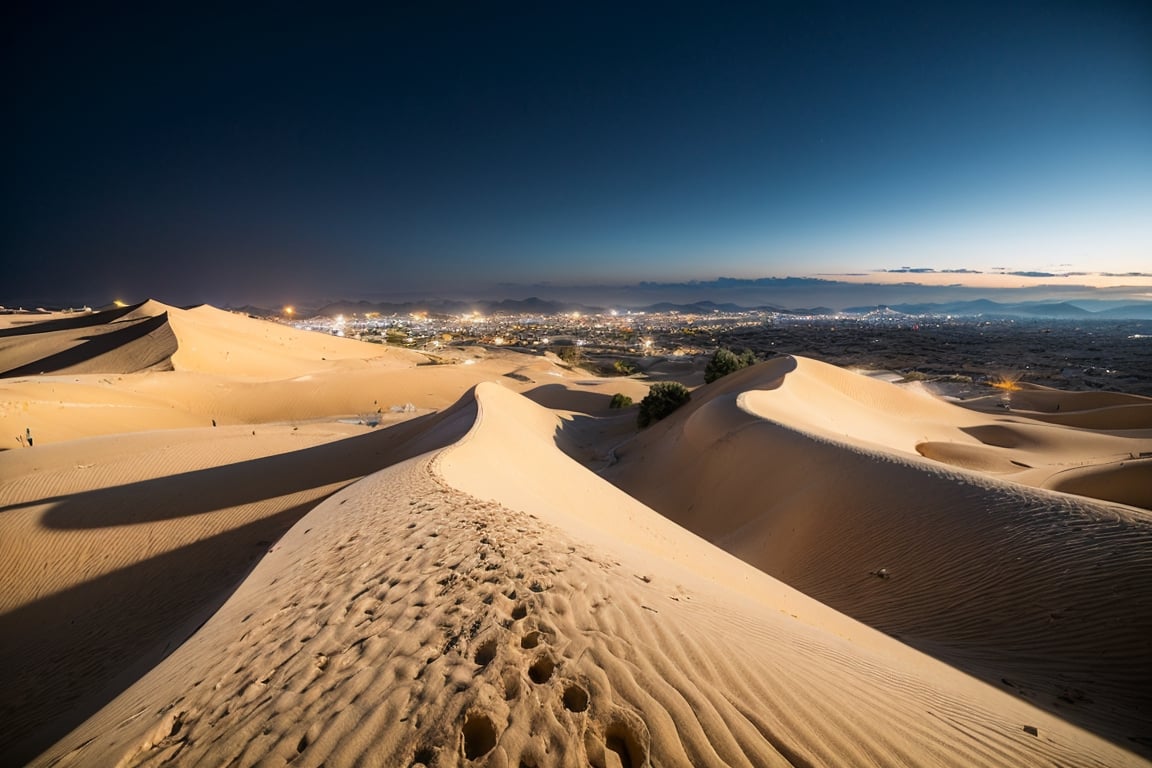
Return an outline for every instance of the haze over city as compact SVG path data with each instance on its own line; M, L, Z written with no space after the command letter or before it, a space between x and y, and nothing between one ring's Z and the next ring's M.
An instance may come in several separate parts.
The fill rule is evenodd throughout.
M0 127L6 148L0 249L7 265L2 304L102 303L156 297L175 304L315 303L335 299L453 296L645 301L664 283L678 299L725 299L716 278L817 278L829 282L938 284L1035 290L1033 295L1147 299L1152 275L1152 11L1142 2L873 4L776 2L744 5L394 5L348 13L239 10L23 6L7 13L4 56L8 116ZM866 302L868 292L853 288L844 303ZM795 304L819 302L819 296L795 295ZM919 298L906 287L894 299Z

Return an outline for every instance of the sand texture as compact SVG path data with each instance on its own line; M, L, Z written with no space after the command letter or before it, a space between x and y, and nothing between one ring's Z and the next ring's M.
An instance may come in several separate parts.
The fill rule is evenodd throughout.
M56 371L0 378L0 426L14 437L30 428L37 444L0 452L0 670L0 763L52 766L208 765L401 766L1142 765L1152 750L1152 516L1144 505L1152 429L1114 424L1111 408L1152 408L1143 399L1090 399L1042 392L1012 408L966 407L801 358L778 358L696 390L690 405L640 433L633 412L607 409L612 392L641 397L647 385L635 379L593 379L538 356L463 350L456 364L432 365L416 353L301 332L206 307L181 310L150 302L76 329L49 319L40 351L28 324L0 354L16 369L83 345L67 341L158 322L173 338L140 344L143 334ZM371 429L347 417L380 409L381 424ZM1032 411L1082 419L1078 426L1031 416Z

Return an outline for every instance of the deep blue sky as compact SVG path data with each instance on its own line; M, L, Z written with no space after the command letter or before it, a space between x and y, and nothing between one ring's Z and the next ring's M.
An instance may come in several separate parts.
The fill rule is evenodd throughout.
M301 302L319 298L491 293L492 283L594 284L859 272L905 266L1011 270L1152 272L1152 7L1145 2L855 4L788 2L632 5L581 3L380 4L369 12L206 9L65 10L51 3L29 2L1 23L4 74L2 255L1 303L158 298L175 303Z

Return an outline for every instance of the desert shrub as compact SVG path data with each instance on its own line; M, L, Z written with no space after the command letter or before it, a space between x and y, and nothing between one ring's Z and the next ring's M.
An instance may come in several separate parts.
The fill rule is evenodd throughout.
M637 371L637 367L631 362L624 360L616 360L613 365L613 369L616 374L624 376L635 374Z
M746 350L739 355L725 348L719 348L715 353L705 369L705 382L710 383L722 377L746 367L753 365L758 361L752 351Z
M617 393L612 396L610 403L610 408L619 409L630 407L633 403L632 398L621 393Z
M646 396L640 402L638 417L638 425L643 428L668 416L690 399L690 393L685 386L677 382L660 382L653 385Z
M562 345L555 348L555 352L562 362L570 366L580 366L585 358L581 347L576 345Z

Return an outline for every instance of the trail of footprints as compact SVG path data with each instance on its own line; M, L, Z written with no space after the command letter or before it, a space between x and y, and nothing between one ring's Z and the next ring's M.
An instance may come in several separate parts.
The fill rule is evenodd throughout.
M638 600L656 589L651 578L563 545L564 535L528 515L468 496L441 483L424 463L415 479L376 475L347 490L358 503L329 503L303 546L296 531L272 557L299 557L285 568L253 572L241 599L228 603L205 628L211 650L169 659L185 665L165 673L187 683L176 700L147 702L99 739L122 733L128 751L120 765L291 765L295 768L353 765L439 768L471 766L635 768L652 764L729 764L814 763L784 734L721 695L710 698L690 680L677 683L674 673L697 655L692 640L676 634L676 611L689 611L687 591L679 591L657 609ZM766 701L771 693L800 690L803 673L752 661L770 654L734 655L735 686L747 701ZM725 741L689 740L726 714L730 722L743 717L751 725ZM830 723L827 731L847 740L859 725L844 717ZM792 695L802 717L820 710ZM70 764L91 765L80 747ZM656 657L638 657L636 648L657 649ZM672 729L687 735L678 740L660 739ZM705 670L693 674L706 678L729 673ZM695 700L705 716L692 723ZM778 642L761 634L759 649Z
M185 695L158 711L158 724L125 764L194 764L207 758L215 764L249 765L277 756L295 765L375 764L433 768L473 763L533 768L558 765L632 768L649 764L650 742L645 724L633 710L615 703L607 676L589 660L580 663L595 629L575 626L569 601L586 601L591 612L611 604L610 597L596 599L565 578L555 590L552 578L575 566L578 571L611 568L611 564L556 550L557 531L546 531L533 517L464 495L426 473L419 496L387 500L376 514L351 516L345 525L324 528L319 554L300 563L268 585L292 579L291 599L281 605L259 604L243 615L236 639ZM364 738L365 729L379 729L376 738Z

